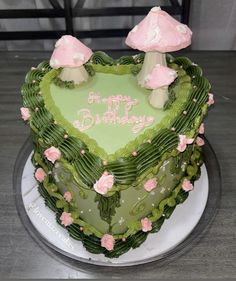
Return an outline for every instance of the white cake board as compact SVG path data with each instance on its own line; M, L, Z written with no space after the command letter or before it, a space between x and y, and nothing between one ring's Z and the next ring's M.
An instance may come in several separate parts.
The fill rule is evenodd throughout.
M142 264L164 255L173 249L186 239L198 223L203 213L206 206L208 196L209 188L207 171L204 164L201 168L201 176L199 180L194 183L194 190L190 192L188 198L183 204L179 204L174 211L169 219L165 220L159 232L148 235L147 239L139 248L130 250L126 253L118 258L110 259L101 254L98 255L87 252L80 241L75 240L69 236L68 232L57 223L55 217L55 213L45 206L44 200L40 195L37 189L37 183L34 177L34 167L31 162L32 152L24 167L21 183L21 192L24 206L27 214L34 227L40 234L52 247L65 255L84 262L101 265L116 266L125 266L135 264Z

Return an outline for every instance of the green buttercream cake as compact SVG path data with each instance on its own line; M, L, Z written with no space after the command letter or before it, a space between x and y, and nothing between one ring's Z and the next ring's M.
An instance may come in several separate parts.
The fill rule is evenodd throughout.
M203 77L201 68L184 57L165 56L166 62L162 67L165 71L174 71L175 77L166 85L155 85L161 82L161 73L154 78L154 84L145 87L138 82L145 63L145 53L140 53L134 56L124 56L116 60L101 52L89 53L85 46L78 40L69 36L63 36L57 44L55 50L64 47L63 51L70 47L62 63L59 55L54 53L50 62L45 61L29 71L22 87L23 106L21 110L23 119L28 122L31 128L34 145L33 163L35 167L35 177L39 184L38 189L45 200L45 204L55 212L59 224L67 229L71 237L82 242L85 248L90 252L104 255L111 258L118 257L133 248L139 247L145 240L148 234L158 232L165 220L169 218L177 205L183 202L193 188L194 182L200 175L200 167L203 162L201 147L205 141L198 135L204 133L203 119L209 106L213 101L209 82ZM159 89L163 90L169 95L161 107L153 104L150 95ZM79 45L77 41L84 47L78 51ZM153 79L151 71L148 79ZM157 100L163 92L158 92Z

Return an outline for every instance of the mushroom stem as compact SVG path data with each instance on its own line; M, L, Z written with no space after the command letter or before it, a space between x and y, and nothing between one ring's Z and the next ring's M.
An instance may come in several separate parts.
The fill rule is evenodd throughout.
M60 74L59 73L59 78L64 81L72 81L77 85L88 80L89 76L86 70L82 64L80 67L71 68L67 67L63 68Z
M153 68L156 64L159 64L165 66L167 66L165 53L155 52L147 52L145 55L144 61L141 70L137 76L138 82L138 83L141 87L145 87L145 78L146 78L148 74L150 74Z
M159 108L159 109L163 108L165 104L168 99L168 87L166 86L156 89L154 89L151 93L149 97L149 101L152 107Z

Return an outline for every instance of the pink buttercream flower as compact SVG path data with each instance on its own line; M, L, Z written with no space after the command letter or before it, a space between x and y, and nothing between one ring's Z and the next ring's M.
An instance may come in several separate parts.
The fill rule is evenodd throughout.
M186 135L179 135L179 143L177 149L178 150L181 152L185 151L185 150L187 146L187 144L192 144L194 140L195 139L189 138L187 138Z
M71 213L63 212L60 218L61 222L62 225L67 226L71 225L73 222L73 218L71 217Z
M60 159L61 155L61 153L59 149L53 146L49 148L44 151L44 155L45 155L47 159L53 163L55 163L56 160Z
M71 192L67 191L64 193L64 199L68 202L70 202L72 200L72 196Z
M151 192L157 185L157 179L155 178L153 178L151 179L146 182L145 181L144 188L145 190L149 192Z
M38 168L35 173L35 178L38 180L36 181L43 182L46 176L46 174L42 168Z
M142 219L141 220L142 230L143 232L147 232L152 230L152 222L146 217Z
M196 139L196 143L198 146L202 146L206 143L205 142L201 137L197 137Z
M30 116L30 112L28 108L26 107L21 107L20 110L21 112L21 116L24 121L25 121L29 120Z
M96 192L103 195L107 193L112 187L114 183L114 176L109 174L106 171L96 182L94 185L94 188Z
M211 93L208 94L209 98L207 103L209 106L214 104L214 95Z
M105 248L109 251L113 250L114 248L115 240L113 236L109 234L104 234L102 238L101 239L101 246Z
M199 132L200 134L204 134L205 130L204 123L202 123L199 128Z
M182 189L187 192L188 191L189 191L193 190L193 186L191 182L189 180L185 179L184 180L182 184Z

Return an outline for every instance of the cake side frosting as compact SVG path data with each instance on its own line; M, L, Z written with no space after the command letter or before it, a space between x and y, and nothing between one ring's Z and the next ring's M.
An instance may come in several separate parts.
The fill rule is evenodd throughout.
M193 154L191 156L191 161L188 165L183 178L173 191L171 195L160 202L159 206L157 208L153 208L152 213L148 216L149 230L146 230L143 226L143 219L138 222L134 222L131 226L131 231L120 235L111 235L114 240L114 244L111 250L109 250L102 245L101 241L105 235L98 231L92 226L86 223L82 220L76 219L76 215L72 213L63 212L63 206L57 203L59 202L56 196L50 195L43 184L39 184L39 192L44 197L46 205L56 213L58 223L66 228L71 237L82 242L84 246L89 252L97 254L101 253L110 258L116 258L130 250L139 247L146 239L148 234L158 232L165 220L169 218L177 205L182 203L187 199L189 191L191 191L193 187L191 183L198 179L200 175L200 167L202 163L201 154L201 148L195 145ZM62 215L70 214L68 218L69 223L66 227ZM70 219L74 216L73 220ZM194 171L192 170L194 166ZM63 205L65 208L65 203Z

